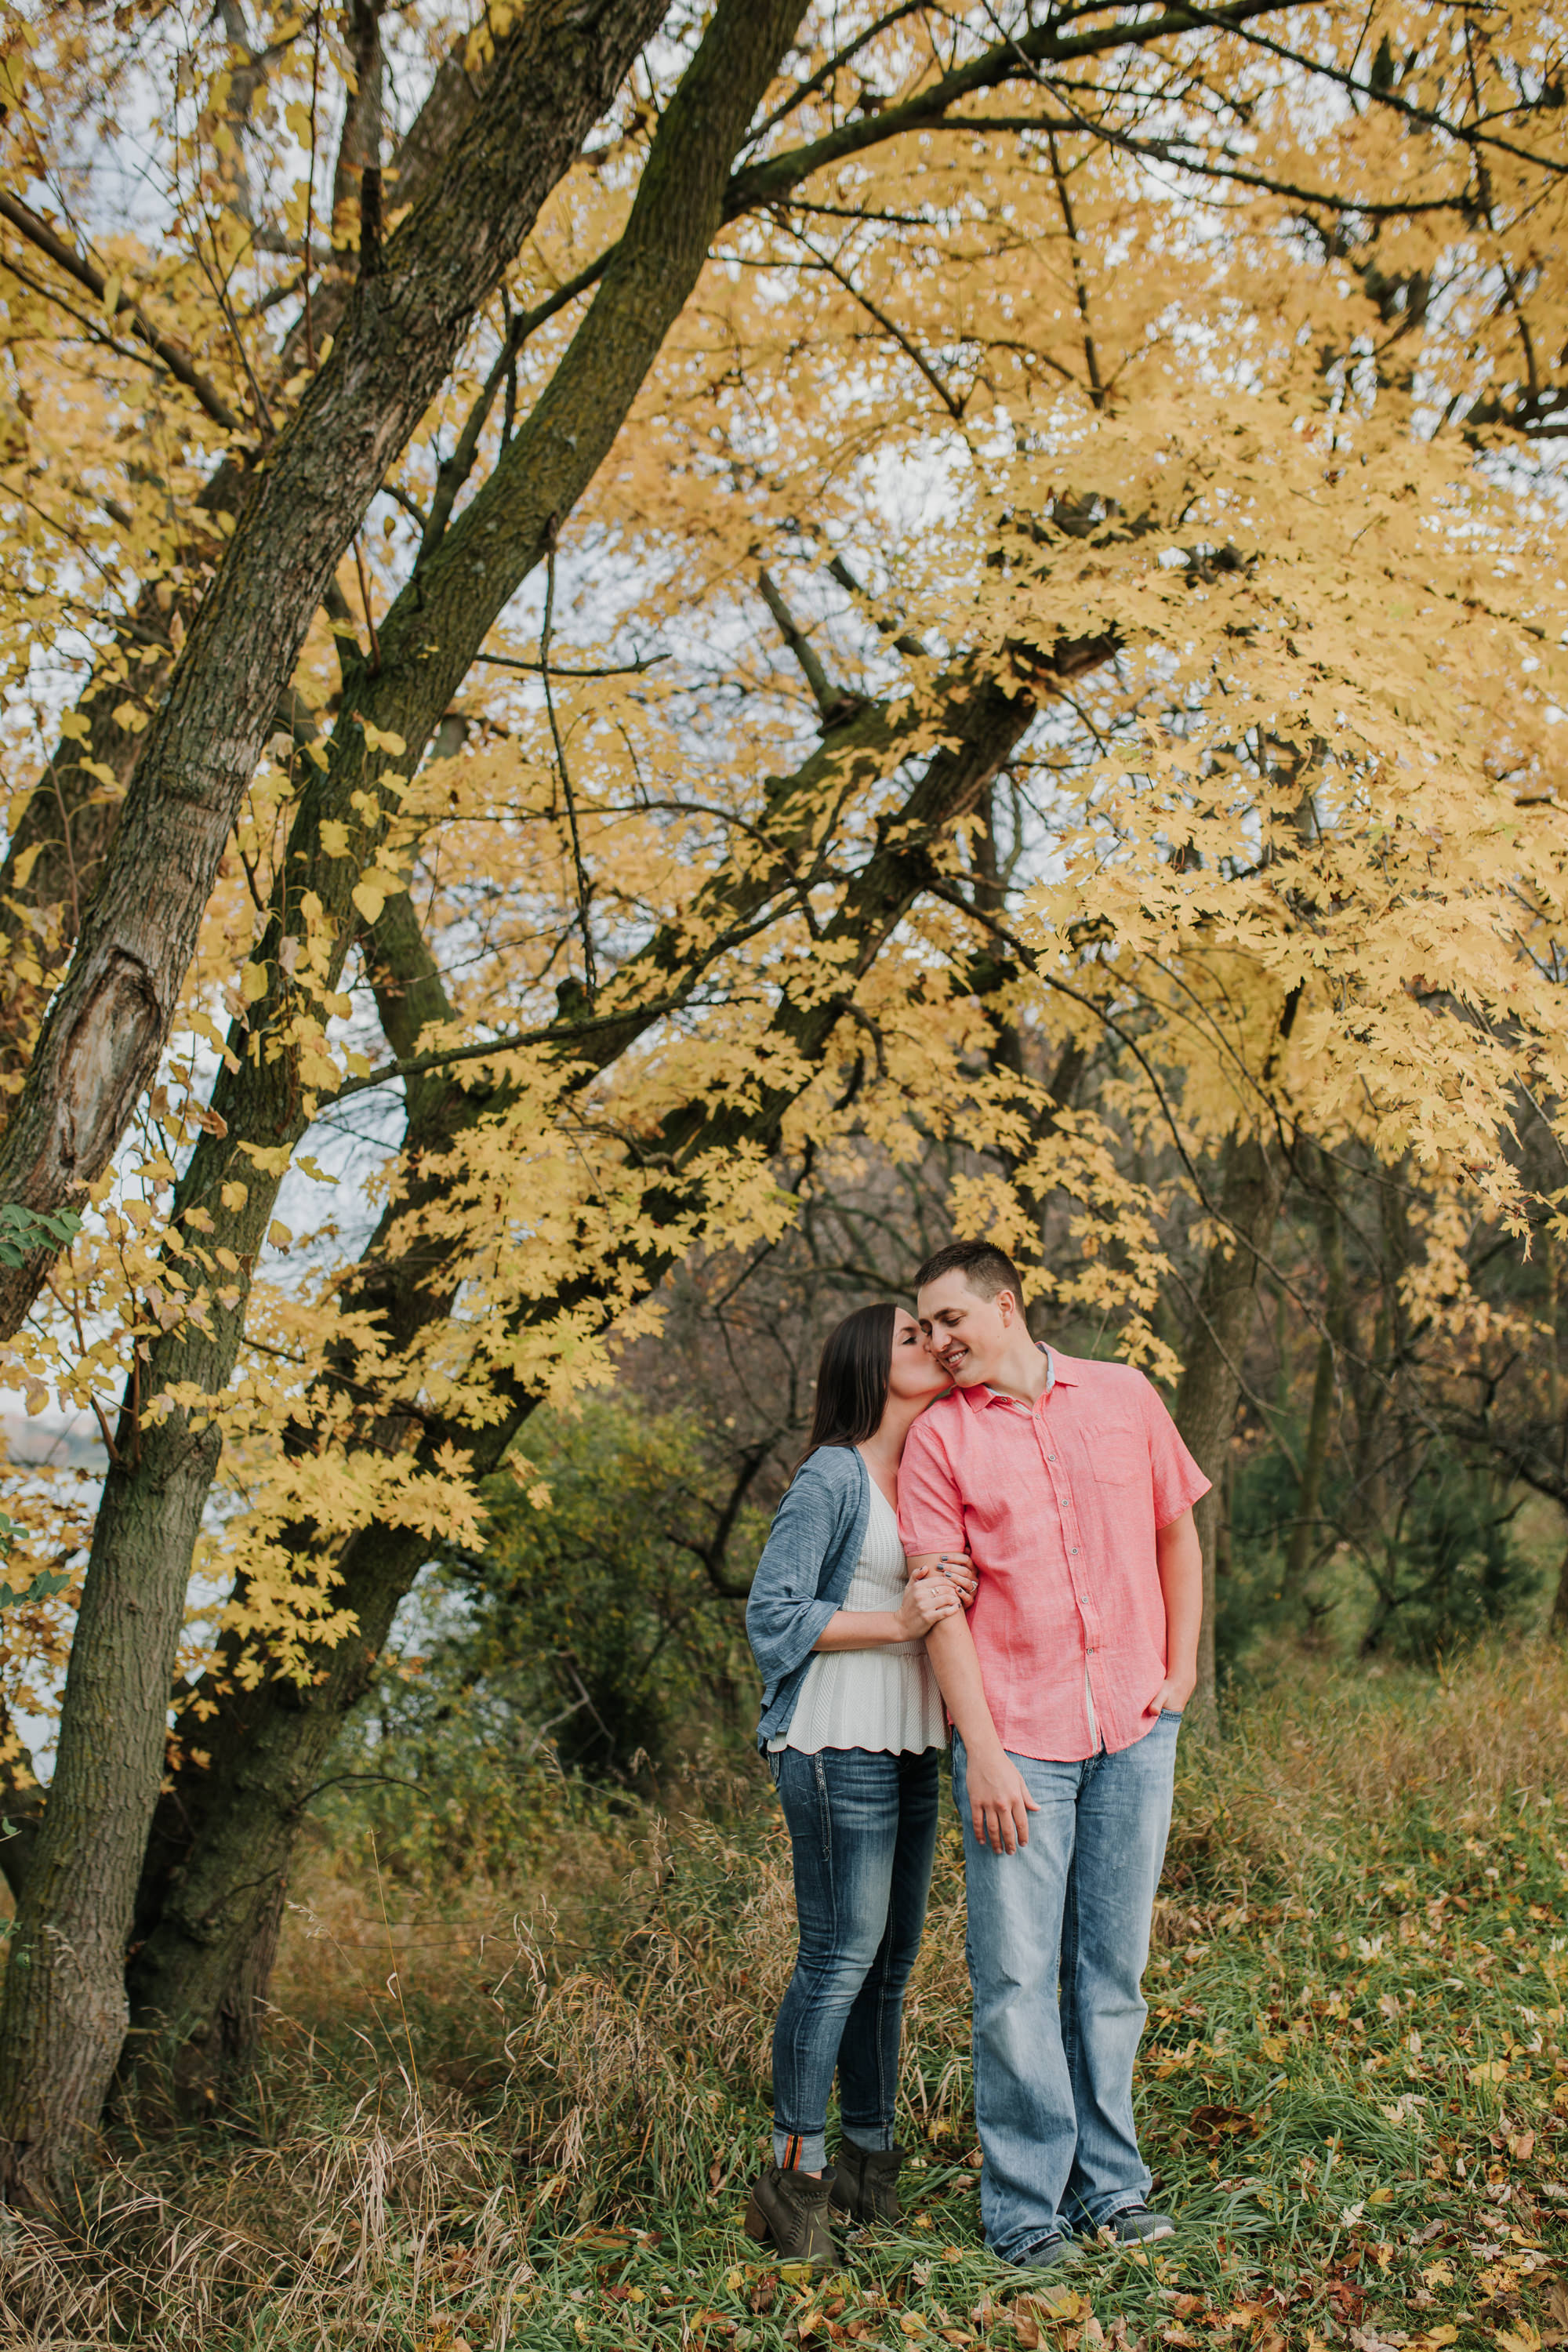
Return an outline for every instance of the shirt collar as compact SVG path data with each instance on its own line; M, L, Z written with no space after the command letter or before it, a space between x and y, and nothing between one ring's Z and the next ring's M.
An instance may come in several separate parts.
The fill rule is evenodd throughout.
M1044 1395L1047 1397L1056 1385L1078 1385L1076 1374L1072 1369L1073 1360L1062 1357L1047 1343L1037 1343L1047 1360L1047 1381ZM1022 1401L1004 1394L983 1382L959 1391L960 1395L976 1411L987 1409L992 1402L999 1402L1011 1406L1020 1405Z

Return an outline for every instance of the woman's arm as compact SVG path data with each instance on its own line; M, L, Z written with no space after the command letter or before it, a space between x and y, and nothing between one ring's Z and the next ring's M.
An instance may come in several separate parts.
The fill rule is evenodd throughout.
M984 1693L978 1656L964 1612L945 1611L927 1639L927 1653L952 1720L963 1742L966 1788L975 1837L981 1844L1009 1854L1028 1843L1027 1814L1039 1808L999 1739ZM923 1561L911 1560L911 1572Z
M962 1614L963 1604L958 1591L945 1574L928 1574L908 1581L899 1611L839 1611L831 1617L813 1645L817 1653L845 1652L879 1647L927 1637L936 1625L956 1612Z

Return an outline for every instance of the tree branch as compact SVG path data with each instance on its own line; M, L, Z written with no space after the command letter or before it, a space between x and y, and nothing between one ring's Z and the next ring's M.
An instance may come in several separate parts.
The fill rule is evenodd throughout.
M110 318L125 314L138 338L178 382L190 391L211 418L225 431L242 435L247 427L208 379L195 367L185 354L157 330L132 297L120 293L111 310L104 301L110 281L89 262L79 255L23 202L7 191L0 190L0 215L67 275L89 292Z

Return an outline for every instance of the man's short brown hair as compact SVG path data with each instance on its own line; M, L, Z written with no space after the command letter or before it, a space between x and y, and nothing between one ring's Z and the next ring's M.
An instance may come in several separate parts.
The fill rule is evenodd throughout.
M950 1273L962 1273L970 1287L980 1297L992 1300L1004 1289L1011 1292L1022 1311L1025 1302L1022 1282L1016 1265L1003 1250L990 1242L977 1240L952 1242L934 1253L920 1266L915 1276L916 1292Z

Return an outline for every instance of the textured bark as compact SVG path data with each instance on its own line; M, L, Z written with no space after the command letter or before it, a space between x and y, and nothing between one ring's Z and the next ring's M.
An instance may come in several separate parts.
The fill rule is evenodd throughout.
M57 1765L18 1905L0 2008L0 2189L8 2196L47 2200L84 2126L97 2122L129 2019L123 1965L134 1888L161 1777L172 1666L183 1615L188 1559L200 1512L172 1513L156 1488L137 1487L125 1472L110 1467L104 1516L120 1523L113 1547L94 1545L68 1674ZM124 1446L132 1441L126 1416L119 1433ZM178 1577L166 1572L171 1556L182 1561Z
M1326 1338L1319 1345L1295 1517L1283 1573L1283 1588L1287 1593L1298 1591L1304 1581L1317 1540L1322 1475L1327 1459L1335 1388L1334 1349Z
M1296 1517L1283 1575L1286 1592L1299 1592L1320 1539L1319 1521L1323 1474L1327 1463L1340 1362L1348 1356L1350 1338L1344 1244L1334 1161L1325 1151L1314 1153L1319 1187L1319 1222L1326 1276L1325 1332L1318 1351Z
M1558 1573L1558 1579L1548 1624L1549 1636L1558 1640L1568 1640L1568 1554L1565 1555Z
M308 625L372 497L445 379L476 309L489 296L665 7L661 0L542 0L501 44L489 88L436 185L356 283L336 341L293 422L261 467L137 762L109 862L83 924L72 966L42 1031L19 1104L0 1151L0 1198L41 1212L67 1207L101 1170L155 1069L225 845ZM18 1270L0 1269L0 1338L15 1332L43 1277L45 1255Z
M1199 1681L1189 1710L1198 1727L1216 1722L1215 1638L1215 1571L1220 1497L1240 1387L1240 1371L1256 1309L1259 1253L1268 1250L1283 1193L1284 1166L1257 1135L1233 1135L1225 1148L1219 1209L1226 1222L1211 1247L1190 1328L1173 1416L1184 1442L1212 1485L1194 1511L1204 1555L1205 1602L1199 1653Z
M89 732L84 740L61 737L8 841L0 879L0 1079L23 1077L53 982L51 969L68 953L110 854L128 783L146 737L116 719L115 712L129 698L150 714L165 690L174 661L174 631L188 629L224 543L215 518L237 513L249 480L246 465L228 456L219 462L195 501L182 549L184 583L149 583L116 632L116 651L140 654L126 682L98 667L75 704ZM478 103L474 85L455 56L443 63L387 176L396 205L416 205L427 192ZM342 185L374 158L370 143L378 92L366 87L345 122L338 174ZM354 282L341 267L326 272L312 292L312 330L318 341L336 333ZM301 363L302 321L284 341L275 375L281 380ZM42 971L37 981L22 968L22 952L30 948ZM113 772L113 787L88 769L89 760ZM293 710L280 706L279 718L291 724ZM276 381L268 389L274 404L279 396Z

